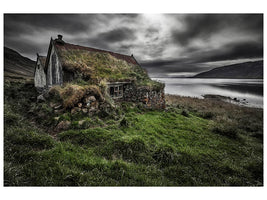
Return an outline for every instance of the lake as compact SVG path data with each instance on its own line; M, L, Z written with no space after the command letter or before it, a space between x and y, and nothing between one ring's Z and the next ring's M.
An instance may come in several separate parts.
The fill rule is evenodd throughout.
M203 95L207 94L220 95L238 99L239 100L246 101L246 106L263 108L263 79L216 79L204 78L206 79L200 78L152 78L153 80L157 80L161 82L165 83L165 93L192 97L203 98Z

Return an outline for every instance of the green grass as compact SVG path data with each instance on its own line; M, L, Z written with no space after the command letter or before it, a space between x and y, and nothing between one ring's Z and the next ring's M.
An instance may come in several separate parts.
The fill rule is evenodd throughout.
M4 161L4 185L9 186L153 186L263 186L263 159L262 118L257 114L263 110L249 109L251 123L243 126L249 119L242 118L242 114L246 117L247 109L236 106L234 108L239 110L239 116L234 119L230 111L223 122L224 126L216 120L223 117L215 112L216 104L210 114L204 115L200 109L196 110L201 103L196 103L186 107L182 101L168 106L165 111L150 111L139 108L129 103L124 103L118 109L116 118L109 116L102 118L97 117L61 115L60 120L68 119L74 124L83 119L86 123L79 127L74 125L72 129L55 134L48 127L53 127L55 122L45 118L44 122L40 122L39 115L43 112L51 112L44 106L40 106L39 114L25 111L33 107L38 107L34 102L30 103L26 99L15 99L22 94L30 96L34 94L33 89L27 89L22 85L5 84L5 105ZM255 134L262 135L255 138ZM12 95L11 90L17 95ZM231 125L230 129L225 127ZM51 118L55 116L51 114Z

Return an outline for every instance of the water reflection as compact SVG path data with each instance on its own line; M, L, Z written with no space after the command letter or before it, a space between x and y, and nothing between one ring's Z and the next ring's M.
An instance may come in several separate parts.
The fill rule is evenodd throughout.
M203 98L202 95L209 94L228 96L232 98L236 98L241 100L246 99L248 106L259 107L263 107L263 79L216 79L184 78L153 78L154 80L158 80L165 83L165 92L169 94L177 94L183 96L188 96L192 97Z

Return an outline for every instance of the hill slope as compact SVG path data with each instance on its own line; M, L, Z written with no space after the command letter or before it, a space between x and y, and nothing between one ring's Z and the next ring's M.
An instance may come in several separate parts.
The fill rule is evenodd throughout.
M4 72L5 78L9 77L10 78L33 78L34 74L34 72L35 62L30 59L25 57L21 55L17 52L7 47L4 47Z
M196 78L246 78L251 79L253 78L258 79L256 78L262 79L263 77L263 61L261 60L262 61L248 62L235 64L221 67L215 68L209 71L200 73L193 77Z

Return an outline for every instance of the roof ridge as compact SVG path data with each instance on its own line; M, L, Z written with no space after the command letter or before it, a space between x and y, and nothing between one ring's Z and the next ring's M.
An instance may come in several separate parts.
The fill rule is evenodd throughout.
M135 59L133 56L134 55L127 55L110 51L101 49L93 48L94 47L89 47L73 44L65 42L63 43L58 43L54 40L52 38L52 41L57 48L60 49L67 49L65 50L75 49L89 51L93 52L106 53L119 59L121 59L129 63L137 65L140 65Z
M133 57L130 55L128 55L120 53L115 52L108 50L98 48L86 46L83 46L70 43L65 42L64 46L66 44L67 44L80 47L87 48L91 49L105 52L110 53L116 54L124 56Z

